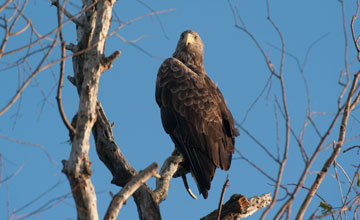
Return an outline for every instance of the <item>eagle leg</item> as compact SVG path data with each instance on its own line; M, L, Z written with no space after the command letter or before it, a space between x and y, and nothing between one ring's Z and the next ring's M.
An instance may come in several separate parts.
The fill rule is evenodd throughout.
M187 180L186 175L181 175L184 185L188 193L193 199L197 199L197 198L192 192L188 185L188 184Z
M193 199L197 199L197 198L193 193L190 188L187 181L186 174L190 171L182 165L184 164L182 163L180 163L177 170L173 176L175 178L181 176L185 187L188 193ZM180 154L176 148L175 149L172 153L172 155L176 155Z

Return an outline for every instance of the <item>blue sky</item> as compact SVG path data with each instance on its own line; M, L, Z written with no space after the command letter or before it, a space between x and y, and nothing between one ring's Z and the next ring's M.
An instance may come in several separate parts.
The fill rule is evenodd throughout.
M139 39L135 45L145 50L147 54L128 43L124 43L114 35L108 39L106 46L106 56L119 49L123 54L113 63L113 68L104 73L100 81L99 98L110 121L115 122L114 135L118 145L132 166L138 171L154 162L162 163L173 151L173 144L162 128L158 106L155 102L154 93L157 70L163 60L174 52L179 35L183 30L192 29L199 33L205 45L204 65L208 74L221 90L235 119L241 123L246 113L265 85L270 74L263 57L249 36L234 26L234 17L227 1L160 1L143 1L154 10L176 9L156 16L145 17L122 28L117 33L128 41ZM9 111L0 117L0 146L2 179L23 167L13 178L0 184L0 219L6 219L8 211L19 210L15 215L28 213L51 201L54 207L28 219L77 219L73 199L69 196L59 202L55 199L69 193L70 189L65 175L61 173L61 160L68 159L71 147L68 143L68 132L61 120L56 106L55 91L60 66L56 64L39 74ZM295 56L303 63L309 46L320 39L311 49L304 71L308 83L311 100L311 111L322 113L313 118L321 134L324 134L337 110L337 100L342 88L338 83L340 72L345 68L344 57L345 46L341 8L339 1L320 0L316 1L305 0L301 1L270 1L271 16L283 34L286 46L286 52ZM180 179L172 179L168 198L160 206L163 219L198 219L209 213L217 207L221 189L227 173L218 170L212 184L208 199L193 200L187 194ZM257 39L275 67L279 71L281 41L267 18L266 1L243 1L230 1L233 5L238 4L239 11L248 29ZM279 82L274 79L269 93L262 95L242 125L276 156L277 149L274 104L276 99L281 100ZM296 134L300 133L304 123L307 104L305 87L295 59L288 54L285 58L284 77L291 126ZM235 154L230 172L230 187L226 190L225 200L236 192L249 197L273 191L273 183L243 160L237 159L240 155ZM111 174L98 158L91 138L90 157L93 171L92 180L97 194L99 214L102 219L111 199L109 192L116 193L121 189L110 184ZM3 79L0 83L0 108L6 105L17 89L20 76L21 82L30 73L27 62L9 69L4 69L6 65L15 61L25 53L19 53L0 59L0 68ZM48 0L36 0L28 3L25 13L31 20L40 34L46 34L57 24L55 7L51 7ZM276 179L278 166L242 131L236 142L236 148ZM282 183L287 184L296 183L304 165L295 139L291 137L289 156ZM122 23L151 12L138 1L122 0L115 3L114 10ZM318 191L334 208L340 206L340 194L332 167ZM78 98L75 88L65 80L63 90L63 103L68 118L72 118L78 107ZM359 164L359 153L354 150L345 154L341 153L337 159L351 178L355 169L351 166ZM305 183L308 188L331 152L330 148L320 153ZM305 149L310 156L320 140L313 128L309 125L304 136ZM131 197L120 213L118 219L138 219L136 207ZM29 31L9 41L5 51L9 51L27 43L30 35ZM350 73L355 73L359 68L353 43L349 41L348 60ZM358 108L349 120L348 138L359 135ZM356 1L345 1L346 30L350 41L349 23L355 10ZM75 25L68 23L63 29L66 43L76 43ZM282 156L285 137L284 122L278 109L280 147ZM304 189L294 204L292 213L295 214L305 195ZM56 187L28 207L19 209L55 185ZM319 206L319 199L315 198L309 206L307 217ZM337 139L339 128L338 124L325 145ZM60 58L58 46L49 57L48 62ZM33 69L37 66L40 57L36 55L28 60ZM33 146L15 143L8 140L3 136L34 144ZM71 58L66 63L66 75L72 75ZM348 185L344 175L340 173L343 190L347 191ZM283 201L279 201L273 210L268 214L269 219L274 215ZM345 143L345 148L358 144L358 139ZM197 194L196 185L189 175L191 189ZM113 19L112 31L118 26L117 20ZM260 212L247 219L259 219ZM76 12L75 8L68 5L69 11ZM154 187L154 180L150 179L148 184ZM1 41L4 30L0 29ZM280 191L280 199L285 193ZM45 102L42 93L48 98Z

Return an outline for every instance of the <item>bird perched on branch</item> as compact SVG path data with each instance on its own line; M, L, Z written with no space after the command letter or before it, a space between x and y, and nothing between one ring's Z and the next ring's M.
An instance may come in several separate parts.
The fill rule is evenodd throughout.
M234 126L234 121L231 113L227 107L223 95L215 84L206 74L203 64L203 43L199 35L195 31L187 30L182 33L179 40L175 51L172 57L165 60L160 67L158 71L156 83L156 101L160 108L162 122L164 129L170 136L175 145L176 149L183 155L184 161L182 164L192 175L196 181L199 191L205 199L208 197L208 191L212 180L214 176L216 167L226 170L230 168L231 161L234 150L235 138L238 134L238 130Z

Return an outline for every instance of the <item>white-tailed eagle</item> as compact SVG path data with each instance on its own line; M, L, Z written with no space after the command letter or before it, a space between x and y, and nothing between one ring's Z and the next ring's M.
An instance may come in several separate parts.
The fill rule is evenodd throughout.
M216 167L226 170L230 168L231 161L234 150L235 138L238 134L238 130L234 126L234 121L231 113L227 107L223 95L215 84L207 75L203 66L203 42L197 33L191 30L187 30L181 34L177 47L172 57L165 60L160 67L158 71L156 83L156 101L160 108L162 123L165 130L170 136L175 145L176 149L182 154L185 160L182 165L191 172L196 181L199 191L206 200L210 188L210 184L214 176Z

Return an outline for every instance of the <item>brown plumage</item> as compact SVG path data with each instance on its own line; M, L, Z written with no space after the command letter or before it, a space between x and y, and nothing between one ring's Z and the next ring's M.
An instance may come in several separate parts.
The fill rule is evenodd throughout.
M192 174L196 181L199 191L206 200L210 187L210 183L214 176L216 167L226 170L229 169L234 151L235 137L238 132L234 125L234 121L232 115L227 107L223 96L218 88L206 74L203 65L203 42L197 33L191 30L187 30L181 34L176 50L171 58L166 59L159 68L156 84L156 100L160 108L162 121L164 129L170 136L174 143L177 150L182 154L185 159L183 164Z

